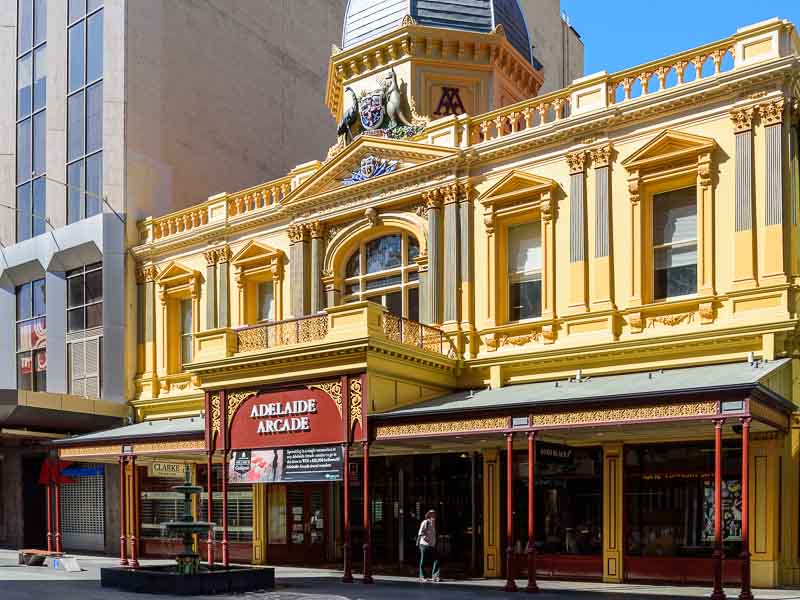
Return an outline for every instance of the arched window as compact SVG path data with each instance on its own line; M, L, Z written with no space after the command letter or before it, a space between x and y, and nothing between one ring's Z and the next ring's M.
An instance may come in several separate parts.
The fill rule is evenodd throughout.
M419 277L418 266L415 260L420 252L418 240L412 235L399 232L376 238L367 239L360 244L347 261L344 271L344 303L366 300L382 304L393 314L419 321Z

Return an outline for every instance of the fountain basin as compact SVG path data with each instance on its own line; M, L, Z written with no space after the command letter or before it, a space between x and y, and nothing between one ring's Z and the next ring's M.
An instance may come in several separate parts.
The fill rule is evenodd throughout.
M274 589L274 569L269 567L233 566L226 568L221 567L210 570L203 568L198 573L189 575L179 573L174 564L164 564L144 567L136 570L119 567L101 569L101 586L136 593L165 594L188 596L237 593L270 589Z

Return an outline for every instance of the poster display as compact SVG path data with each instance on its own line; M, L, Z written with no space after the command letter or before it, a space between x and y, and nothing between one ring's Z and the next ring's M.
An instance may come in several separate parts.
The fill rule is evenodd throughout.
M724 541L741 541L742 495L741 481L737 480L722 480L722 536ZM708 541L714 541L714 480L705 480L704 485L704 495L703 538Z
M341 446L310 446L295 448L282 448L263 450L237 450L232 452L229 467L229 483L234 484L308 482L339 481L343 479L343 451Z

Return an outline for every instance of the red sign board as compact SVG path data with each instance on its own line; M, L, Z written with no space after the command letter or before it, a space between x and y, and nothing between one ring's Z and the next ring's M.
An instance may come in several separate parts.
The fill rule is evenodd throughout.
M242 402L233 416L230 427L230 450L272 448L343 443L345 439L341 410L329 395L319 389L298 389L296 390L258 394Z

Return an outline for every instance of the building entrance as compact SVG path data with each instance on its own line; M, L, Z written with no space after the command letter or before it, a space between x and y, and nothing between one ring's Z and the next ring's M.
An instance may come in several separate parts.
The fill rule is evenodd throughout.
M318 564L326 561L326 550L329 537L330 521L328 510L328 500L331 484L310 484L286 485L270 484L268 488L268 500L267 522L268 532L267 557L270 562L281 562L297 564Z

